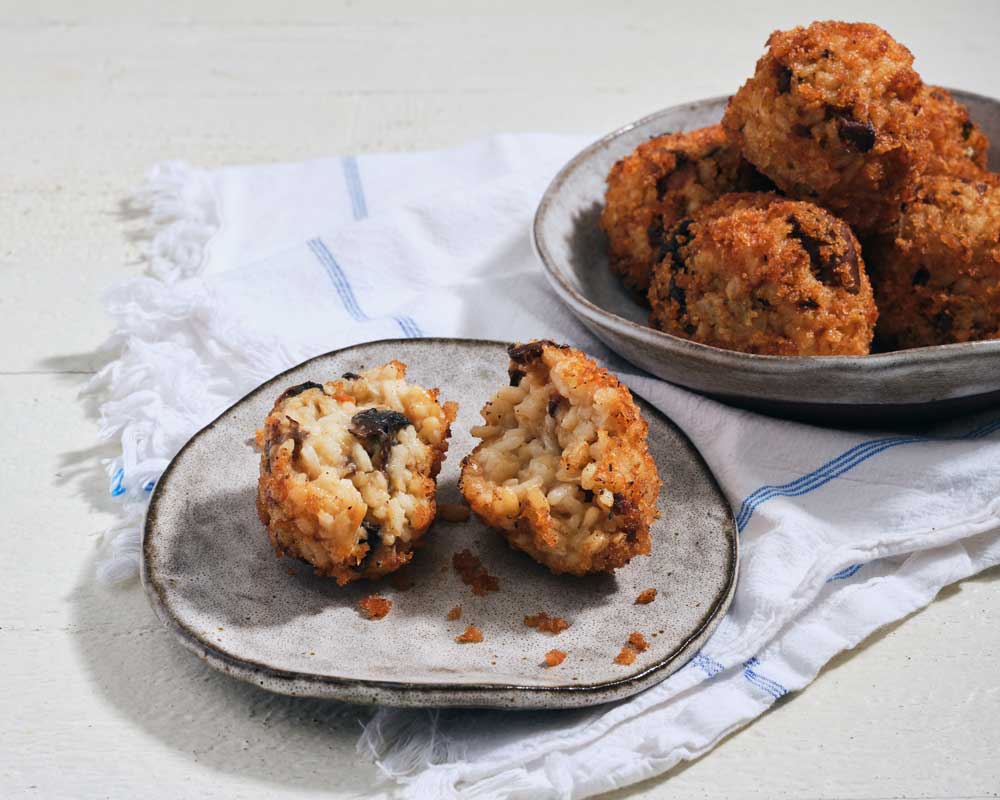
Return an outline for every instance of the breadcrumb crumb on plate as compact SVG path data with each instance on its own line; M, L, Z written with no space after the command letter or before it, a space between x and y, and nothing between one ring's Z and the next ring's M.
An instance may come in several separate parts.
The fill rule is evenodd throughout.
M386 598L376 595L372 595L361 599L358 604L361 609L368 618L372 620L378 620L382 619L388 615L392 606L392 601Z
M657 595L657 589L652 587L644 590L637 596L634 602L637 605L647 605L653 602Z
M462 644L471 643L481 643L484 639L481 629L473 625L468 625L463 633L456 637L455 636L455 641Z
M482 402L506 380L507 349L503 343L412 340L371 343L315 359L285 374L239 403L185 446L154 490L144 542L144 585L160 616L185 644L215 668L270 691L359 703L419 707L572 708L619 700L658 682L686 662L712 631L729 601L737 564L732 510L690 443L664 416L637 399L650 426L650 452L666 480L661 517L653 521L649 535L660 544L654 558L637 558L610 580L554 575L476 520L432 526L406 568L416 583L402 593L387 578L341 585L300 565L276 559L253 508L261 454L248 440L284 388L333 374L356 373L396 359L409 365L407 382L437 387L460 407L439 479L442 492L452 493L459 477L459 456L475 447L469 430L478 423ZM634 629L667 631L633 667L613 664L608 642L618 644ZM502 589L476 596L452 565L453 556L468 549L471 580L484 573ZM552 642L522 621L540 611L573 624ZM378 621L369 620L358 602L373 595L393 603L390 613ZM660 586L661 602L640 610L632 602L648 586ZM561 668L543 668L543 654L554 645L571 656ZM484 636L482 644L454 642L471 622ZM450 608L462 605L460 621L447 619ZM298 566L298 576L287 575L287 566Z
M477 556L467 549L460 552L455 553L452 560L455 571L459 573L464 583L472 588L473 594L484 597L488 592L499 590L499 580L488 573Z
M641 632L631 632L626 643L615 658L614 663L622 665L630 665L634 663L638 655L644 652L649 648L649 644Z
M557 634L569 628L570 624L566 620L561 617L551 617L543 611L537 614L524 617L524 624L528 627L534 628L542 632Z

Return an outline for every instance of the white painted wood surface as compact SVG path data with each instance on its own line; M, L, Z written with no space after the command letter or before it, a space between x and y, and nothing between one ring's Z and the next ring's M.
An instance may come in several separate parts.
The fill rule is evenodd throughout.
M154 160L179 157L200 165L300 159L344 152L435 147L500 130L606 131L649 111L681 100L730 92L748 75L770 29L832 16L879 21L916 52L921 73L931 81L998 96L1000 15L995 3L736 3L558 3L455 4L290 2L53 2L0 3L0 442L0 503L6 511L0 607L0 797L342 797L372 794L376 771L353 752L356 732L320 703L271 696L214 674L177 646L155 620L138 588L108 591L93 585L93 536L115 520L106 482L94 465L113 450L96 443L93 416L75 395L107 357L97 349L110 330L98 303L102 288L137 271L137 246L122 236L119 203ZM837 661L803 695L794 697L693 765L617 794L620 798L986 798L1000 793L1000 627L1000 573L996 570L946 590L931 607Z

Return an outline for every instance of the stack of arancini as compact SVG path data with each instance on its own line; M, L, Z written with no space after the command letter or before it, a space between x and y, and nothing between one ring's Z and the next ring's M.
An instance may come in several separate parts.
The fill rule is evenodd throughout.
M912 65L912 53L877 26L862 23L818 22L772 35L753 75L730 100L721 125L653 138L614 165L610 173L601 223L608 237L610 266L630 289L646 294L653 327L703 344L751 353L778 355L866 355L875 340L884 350L1000 337L1000 183L986 169L988 139L946 90L924 84Z

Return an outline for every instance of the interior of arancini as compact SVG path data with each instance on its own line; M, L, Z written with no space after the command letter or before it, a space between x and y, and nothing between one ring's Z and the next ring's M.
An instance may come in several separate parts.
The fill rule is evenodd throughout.
M537 557L544 551L548 565L560 571L589 572L599 553L614 544L631 546L635 552L648 552L648 532L640 531L646 546L636 546L638 528L633 485L653 469L653 501L660 485L644 445L645 425L639 418L627 390L581 354L547 343L530 343L521 347L532 348L525 357L512 349L511 385L501 388L482 410L484 423L471 431L482 442L465 461L461 487L472 508L490 524L511 533L516 543ZM622 444L623 419L629 418L641 428L641 450L633 452ZM551 366L542 357L543 348L547 351ZM623 409L623 391L629 408Z
M278 540L276 544L322 569L337 564L364 569L376 548L403 550L427 528L435 512L435 477L442 457L451 417L436 401L436 393L405 382L405 366L396 361L358 374L350 373L323 386L308 383L285 392L269 416L263 432L262 513Z

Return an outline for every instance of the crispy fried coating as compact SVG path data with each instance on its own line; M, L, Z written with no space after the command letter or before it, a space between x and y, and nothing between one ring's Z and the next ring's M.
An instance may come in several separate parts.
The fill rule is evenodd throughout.
M894 222L913 176L921 172L928 155L921 141L927 136L914 110L914 101L923 84L912 66L912 54L883 30L871 24L830 21L772 33L754 74L730 100L722 125L746 158L789 196L814 202L846 220L860 234L882 229Z
M919 122L926 129L928 154L925 174L937 174L974 179L979 178L986 169L989 142L984 132L971 119L965 106L955 100L947 90L940 87L926 86L919 93L915 102Z
M627 286L644 294L648 286L651 270L662 241L663 233L679 220L725 193L742 189L765 190L767 181L740 157L738 150L729 143L720 124L695 131L662 135L641 144L629 155L616 162L609 173L601 224L608 238L610 266Z
M340 585L362 578L376 578L396 570L412 558L412 550L436 516L436 480L457 408L454 403L439 404L436 389L430 390L405 382L406 365L397 361L323 384L305 383L281 393L257 437L262 449L256 508L278 555L296 556L312 564L317 574L334 577Z
M847 224L814 205L769 194L730 194L683 221L669 233L665 258L656 266L649 292L652 325L666 332L712 346L751 353L777 355L860 355L869 353L877 313L859 245Z
M650 525L655 517L660 480L646 441L648 427L627 388L583 353L548 341L536 341L510 347L510 386L501 388L482 410L484 424L472 430L481 443L463 461L460 489L476 515L506 537L510 543L557 573L581 574L612 571L636 556L651 553Z
M977 179L931 175L918 182L915 199L905 206L895 231L878 238L868 251L876 297L881 312L877 333L881 347L893 349L1000 338L1000 176L983 174Z

